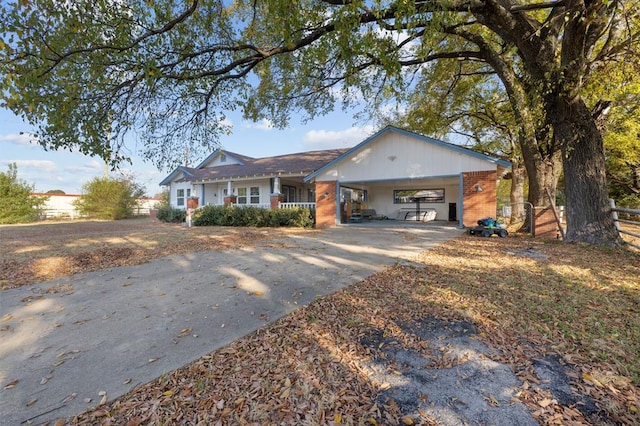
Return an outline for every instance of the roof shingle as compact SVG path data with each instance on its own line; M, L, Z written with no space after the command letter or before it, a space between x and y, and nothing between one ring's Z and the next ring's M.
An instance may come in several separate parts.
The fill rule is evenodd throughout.
M237 164L212 167L198 168L185 168L194 175L184 177L184 181L201 181L216 180L234 177L248 177L269 175L274 176L284 174L304 176L320 168L349 150L347 149L330 149L282 155L278 156L261 158L254 158L243 156L242 160L245 164ZM222 151L228 154L238 157L238 154Z

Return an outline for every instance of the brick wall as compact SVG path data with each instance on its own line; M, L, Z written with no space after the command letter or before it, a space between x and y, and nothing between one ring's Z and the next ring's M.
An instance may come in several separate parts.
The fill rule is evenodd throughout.
M477 221L482 218L487 217L496 217L497 204L496 200L497 194L497 175L496 171L483 171L481 172L471 172L463 173L463 225L466 227L472 227L477 226ZM477 191L477 185L481 185L482 191Z
M316 182L316 228L323 228L336 225L336 203L337 181L327 181L325 182Z
M533 233L534 237L551 238L558 238L559 234L558 226L553 211L551 207L535 207L533 215Z
M279 208L279 203L284 202L285 202L286 198L283 194L272 194L270 197L270 206L271 210L275 210Z

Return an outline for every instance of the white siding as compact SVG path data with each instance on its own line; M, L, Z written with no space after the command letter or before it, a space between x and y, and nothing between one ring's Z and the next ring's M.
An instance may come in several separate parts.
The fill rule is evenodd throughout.
M172 182L170 186L170 202L171 206L175 208L186 209L187 205L187 189L193 191L191 182ZM185 189L184 205L178 205L177 194L178 189Z
M247 203L251 204L249 200L250 196L249 192L251 187L256 187L260 188L260 195L259 193L260 203L270 203L270 179L261 179L259 180L233 181L232 184L232 195L238 195L238 188L247 188ZM224 192L227 188L227 182L221 182L219 183L205 184L205 189L206 193L205 200L205 204L218 205L224 204Z
M428 208L437 210L436 220L448 220L449 203L458 203L458 195L459 185L453 182L444 184L441 182L431 182L428 180L421 180L407 184L375 184L368 188L368 200L366 203L366 208L375 209L377 214L384 215L390 218L395 218L397 210L404 209L415 209L416 204L394 204L393 191L400 189L428 189L443 188L445 191L445 199L443 203L435 203L421 202L420 205L421 210Z
M345 182L368 181L457 175L467 171L476 171L495 170L497 165L484 160L402 134L394 132L389 132L366 145L317 177L316 181L327 181L336 180Z

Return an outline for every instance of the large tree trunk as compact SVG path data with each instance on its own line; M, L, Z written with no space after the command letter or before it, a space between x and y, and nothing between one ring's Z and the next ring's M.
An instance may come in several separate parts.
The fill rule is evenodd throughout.
M546 195L547 190L555 197L558 182L562 169L561 152L556 152L546 156L541 153L535 136L530 131L530 136L521 140L521 147L527 174L529 181L529 190L527 200L530 204L528 207L543 207L548 205L549 201ZM532 224L530 223L531 215L527 215L525 222L519 231L530 231Z
M512 171L511 175L512 179L510 191L510 201L512 208L512 214L510 220L510 224L519 223L526 220L526 212L524 200L524 184L527 178L526 169L522 163L516 161L512 161Z
M567 226L565 242L581 242L601 246L614 246L622 244L609 207L603 142L601 134L597 128L589 110L581 99L558 96L554 100L555 106L554 111L559 112L554 121L555 136L561 144L563 161L567 204L566 208Z

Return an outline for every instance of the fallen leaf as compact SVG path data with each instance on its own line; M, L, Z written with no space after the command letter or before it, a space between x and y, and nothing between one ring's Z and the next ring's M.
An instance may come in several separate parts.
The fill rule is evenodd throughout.
M65 404L71 401L76 398L77 394L78 393L73 393L69 395L64 399L63 398L62 403Z
M500 404L497 399L496 399L494 395L490 395L487 399L490 405L494 407L499 407L500 405Z
M8 383L4 386L4 389L9 389L13 388L19 383L19 379L15 379Z
M405 416L402 418L403 424L410 426L415 424L414 419L409 416Z
M285 399L289 397L291 392L291 388L289 387L285 388L284 388L281 393L280 396L282 399Z
M538 406L539 405L544 408L545 408L551 404L552 402L552 400L548 398L546 398L538 402Z
M189 334L191 333L192 329L191 327L187 328L182 329L178 337L184 337Z
M132 381L132 379L130 378L125 379L122 383L123 384L126 384L124 385L131 383Z
M25 404L28 408L29 407L33 405L37 402L37 399L33 399L29 401Z
M3 322L5 322L11 320L13 318L11 314L6 314L0 321Z
M582 378L586 381L593 383L595 386L600 387L604 387L604 385L598 380L591 375L587 373L583 373L582 376Z

